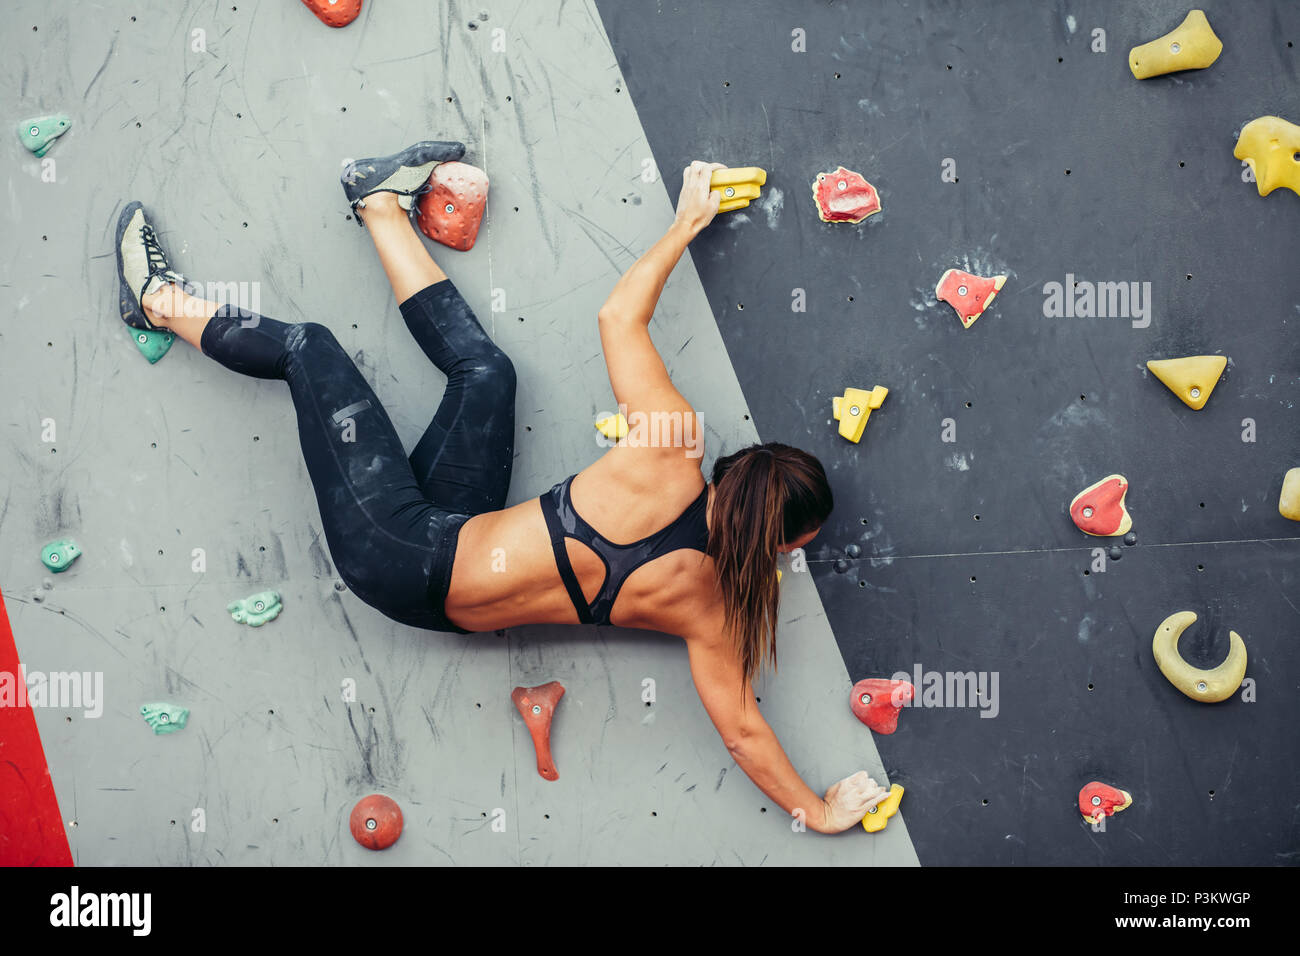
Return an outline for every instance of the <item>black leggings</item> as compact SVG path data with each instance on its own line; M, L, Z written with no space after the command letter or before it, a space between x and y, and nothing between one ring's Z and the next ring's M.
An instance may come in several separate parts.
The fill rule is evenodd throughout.
M424 353L447 377L446 391L432 421L409 458L374 391L327 327L316 323L288 324L228 306L218 310L201 335L202 351L226 367L251 377L286 380L296 409L302 452L313 484L329 549L340 577L360 599L400 623L433 630L469 633L447 620L443 610L460 526L472 516L504 507L513 463L515 372L511 361L492 341L449 279L423 289L399 305L401 314Z

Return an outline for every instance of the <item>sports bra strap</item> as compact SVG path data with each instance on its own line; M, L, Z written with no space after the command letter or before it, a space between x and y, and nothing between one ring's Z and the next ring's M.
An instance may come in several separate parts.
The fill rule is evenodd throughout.
M550 502L543 500L542 507L558 569L581 623L589 624L595 622L570 561L565 542L565 534L556 511Z

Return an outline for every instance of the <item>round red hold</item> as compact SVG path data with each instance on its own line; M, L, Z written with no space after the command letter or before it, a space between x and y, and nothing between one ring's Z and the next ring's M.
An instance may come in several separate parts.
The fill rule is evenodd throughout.
M403 829L403 818L399 805L389 797L379 794L372 794L361 799L353 808L350 818L351 833L358 843L369 849L376 850L385 849L397 841Z

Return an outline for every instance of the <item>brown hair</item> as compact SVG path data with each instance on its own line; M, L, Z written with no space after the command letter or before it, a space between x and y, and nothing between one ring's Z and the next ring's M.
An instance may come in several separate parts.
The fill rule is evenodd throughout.
M779 594L777 574L777 548L821 526L832 510L833 498L823 467L816 457L787 445L773 442L749 446L715 461L711 478L715 491L707 554L714 559L723 598L727 631L734 635L743 673L742 694L758 674L765 658L776 668L776 629Z

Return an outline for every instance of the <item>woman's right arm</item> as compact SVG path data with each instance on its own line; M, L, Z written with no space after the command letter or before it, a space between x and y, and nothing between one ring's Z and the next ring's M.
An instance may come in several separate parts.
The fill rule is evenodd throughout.
M863 770L833 785L823 799L801 779L772 730L759 711L752 688L741 689L742 670L733 646L716 630L686 637L692 676L702 702L731 756L758 788L785 811L793 815L802 809L805 826L821 833L839 833L858 824L869 809L889 795Z

